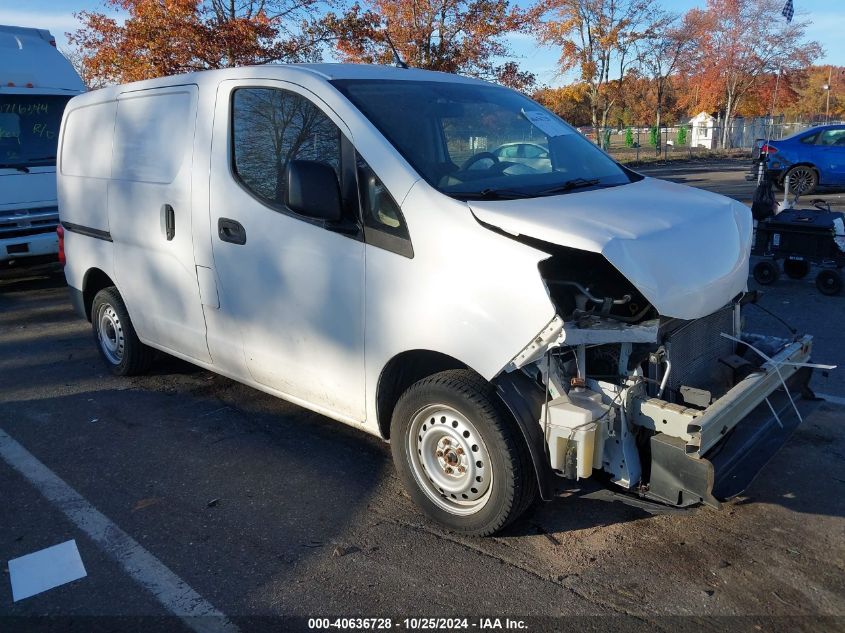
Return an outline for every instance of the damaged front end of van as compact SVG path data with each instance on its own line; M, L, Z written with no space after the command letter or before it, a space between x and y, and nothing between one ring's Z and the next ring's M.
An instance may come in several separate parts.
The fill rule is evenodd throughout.
M567 207L579 221L567 222L567 213L547 198L510 202L472 203L473 214L481 224L548 254L538 267L557 315L512 360L495 381L501 397L526 428L529 417L534 430L525 435L532 445L543 497L550 497L555 483L592 477L611 483L637 497L680 508L701 503L714 506L742 492L801 422L802 399L813 399L809 386L812 337L801 335L780 338L744 331L743 309L756 298L746 288L752 225L748 208L727 199L702 193L673 196L675 185L647 179L624 187L592 192L589 210L578 210L578 196L568 196ZM617 209L648 209L638 218ZM673 208L671 200L683 199L685 209Z

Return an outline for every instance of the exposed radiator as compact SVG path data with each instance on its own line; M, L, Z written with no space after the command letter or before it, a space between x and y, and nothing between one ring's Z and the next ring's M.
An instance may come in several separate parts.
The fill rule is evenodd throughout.
M721 396L731 387L732 371L718 360L732 354L735 348L734 342L721 336L722 332L735 336L734 319L734 306L730 305L708 316L691 321L669 320L664 325L664 344L671 366L671 370L664 398L676 402L683 402L678 392L682 385L710 391L715 398Z

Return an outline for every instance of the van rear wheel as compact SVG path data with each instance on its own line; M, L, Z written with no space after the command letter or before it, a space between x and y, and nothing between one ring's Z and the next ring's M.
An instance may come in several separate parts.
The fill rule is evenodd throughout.
M113 373L119 376L127 376L145 373L150 367L154 351L139 340L135 331L123 300L115 287L109 287L99 291L94 298L91 311L93 334L101 355Z
M391 427L392 453L400 479L415 502L433 519L454 531L469 535L486 536L501 529L523 514L536 498L537 488L528 451L516 425L488 382L470 370L448 370L421 380L410 387L401 397L394 411Z

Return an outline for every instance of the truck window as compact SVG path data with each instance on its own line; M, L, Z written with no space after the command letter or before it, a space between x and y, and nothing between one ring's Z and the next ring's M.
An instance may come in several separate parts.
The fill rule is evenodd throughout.
M241 183L254 195L275 209L283 209L287 183L286 172L289 161L296 159L319 161L331 165L339 177L341 157L340 130L318 107L300 95L285 90L270 88L242 88L234 91L231 112L233 170Z
M38 95L0 94L0 166L15 167L55 166L59 130L64 110L70 96Z

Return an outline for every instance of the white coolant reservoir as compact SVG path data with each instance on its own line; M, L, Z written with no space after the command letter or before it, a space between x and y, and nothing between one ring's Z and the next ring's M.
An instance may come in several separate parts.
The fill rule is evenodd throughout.
M588 478L592 473L597 436L596 431L598 424L596 420L601 418L607 410L599 393L585 389L573 389L568 394L552 400L544 406L542 419L546 425L546 438L549 448L551 465L553 469L561 471L565 476L575 479Z

